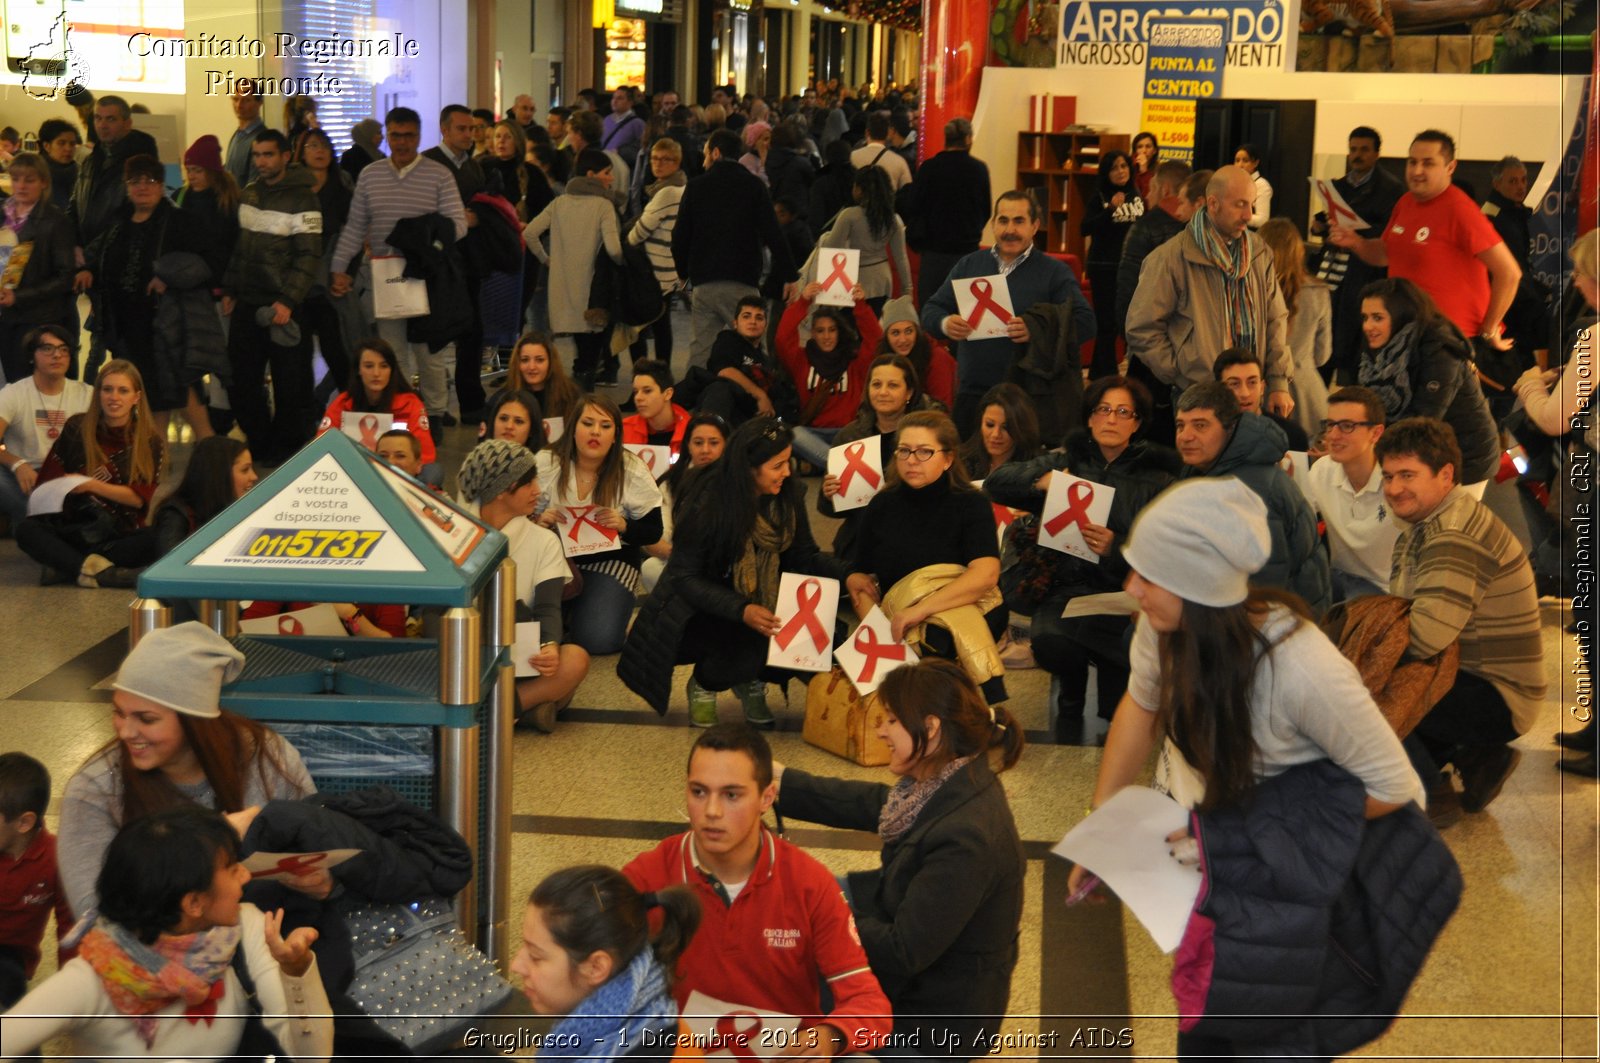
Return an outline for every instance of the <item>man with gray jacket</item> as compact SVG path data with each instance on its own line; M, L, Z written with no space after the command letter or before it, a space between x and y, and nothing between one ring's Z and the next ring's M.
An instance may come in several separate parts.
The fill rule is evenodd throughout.
M241 192L239 214L240 233L222 283L222 310L230 318L229 355L234 367L229 399L257 465L278 465L308 441L317 422L310 335L301 318L301 308L319 274L322 260L322 217L309 170L289 167L290 147L286 137L276 130L262 129L251 144L251 163L260 175ZM269 413L263 377L270 364L274 400Z
M1213 378L1212 364L1223 349L1238 347L1254 353L1265 368L1268 411L1285 418L1294 410L1289 388L1292 364L1287 346L1287 309L1273 270L1270 250L1247 226L1253 211L1254 189L1251 174L1231 164L1216 171L1207 187L1205 207L1195 212L1184 232L1153 251L1143 264L1124 328L1130 354L1140 359L1162 383L1178 391Z

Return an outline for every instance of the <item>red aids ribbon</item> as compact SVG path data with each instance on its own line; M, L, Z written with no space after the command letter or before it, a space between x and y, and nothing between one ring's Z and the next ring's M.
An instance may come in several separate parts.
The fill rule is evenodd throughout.
M751 1049L750 1040L760 1033L764 1026L761 1016L745 1011L735 1011L718 1017L715 1026L716 1050L726 1050L734 1059L758 1061L763 1058ZM750 1023L741 1029L735 1020L747 1019Z
M868 683L873 681L878 659L884 659L904 662L906 658L906 650L903 645L894 643L880 644L876 632L872 628L864 626L857 631L853 641L854 648L865 657L865 663L857 678L859 682Z
M1058 535L1068 523L1076 524L1081 532L1086 531L1091 522L1088 513L1088 508L1094 497L1094 489L1087 481L1078 480L1069 485L1067 493L1068 497L1067 507L1059 514L1044 524L1044 530L1051 535Z
M192 1025L197 1025L203 1020L208 1027L212 1025L217 1012L217 1006L226 991L225 978L219 978L210 987L207 997L203 1000L185 1007L184 1018Z
M1353 230L1357 227L1353 223L1363 220L1352 211L1341 206L1336 194L1326 181L1318 181L1317 187L1325 202L1330 224L1342 226Z
M327 852L297 854L285 857L270 868L252 873L252 879L271 875L286 874L296 877L304 877L318 870L327 857Z
M375 450L378 442L377 428L378 422L377 418L367 414L359 419L360 443L369 450Z
M615 542L618 534L615 530L598 524L589 518L588 514L600 507L591 505L579 507L568 507L568 512L572 518L571 526L568 532L568 537L575 543L579 541L580 528L586 524L593 528L606 538L607 542Z
M798 611L774 637L780 649L787 649L790 643L803 628L809 633L818 652L826 650L832 641L815 612L823 597L820 581L815 578L808 578L801 583L796 593L796 604ZM812 592L808 599L808 590Z
M651 446L643 449L639 452L639 456L653 477L655 473L656 457L656 452Z
M986 312L990 312L1003 324L1007 324L1012 320L1012 315L991 298L992 285L986 278L978 278L969 284L969 290L977 301L972 312L967 319L967 324L975 329Z
M851 481L858 473L874 490L881 485L881 476L864 459L867 443L863 441L849 444L844 449L845 466L839 477L838 494L843 495L847 493Z
M997 527L1005 528L1015 521L1017 513L1009 507L996 503L992 503L996 523Z
M822 284L824 290L832 286L835 281L839 282L847 293L852 286L850 280L845 270L848 256L841 254L834 254L832 258L833 270L828 277Z
M301 635L305 634L303 626L297 618L287 615L283 615L278 618L278 631L280 635Z

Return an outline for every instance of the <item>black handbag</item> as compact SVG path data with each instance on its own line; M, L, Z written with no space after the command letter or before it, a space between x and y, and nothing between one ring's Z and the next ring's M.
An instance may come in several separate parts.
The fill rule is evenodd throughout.
M1037 540L1039 517L1031 513L1019 516L1007 529L1003 550L999 584L1006 606L1015 612L1031 616L1048 595L1056 580L1060 562L1064 555L1040 546Z

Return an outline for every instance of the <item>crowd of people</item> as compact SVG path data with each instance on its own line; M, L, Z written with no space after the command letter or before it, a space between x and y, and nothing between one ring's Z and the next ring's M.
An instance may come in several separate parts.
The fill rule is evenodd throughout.
M1352 786L1354 817L1442 829L1496 800L1547 695L1539 597L1582 566L1567 536L1587 502L1577 490L1553 491L1544 569L1483 499L1489 483L1510 478L1527 507L1595 458L1592 327L1600 275L1600 232L1573 245L1571 293L1542 292L1527 271L1526 166L1502 159L1482 208L1456 184L1453 139L1426 129L1408 143L1402 183L1380 167L1381 134L1355 128L1339 192L1371 229L1273 216L1269 145L1246 144L1213 171L1162 158L1150 133L1100 159L1082 264L1040 249L1040 205L1026 189L993 192L966 118L947 123L938 153L920 151L910 94L859 95L831 84L769 101L718 88L704 107L623 87L538 116L526 95L503 116L452 103L432 128L404 106L358 124L342 158L303 97L271 129L253 84L241 82L232 137L200 136L184 155L185 187L169 198L154 144L117 96L95 99L88 154L64 118L38 153L11 157L4 222L32 254L0 301L0 505L43 582L123 587L320 432L385 416L374 451L504 534L517 565L517 612L541 631L517 693L518 722L549 733L601 656L645 703L667 715L676 666L693 665L682 701L698 729L684 783L691 827L623 867L558 871L532 893L514 968L532 1005L603 1058L669 1037L691 992L805 1019L797 1056L895 1050L959 1060L983 1055L1006 1009L1021 917L1022 851L998 774L1017 763L1026 743L1007 702L1003 646L1019 639L1057 681L1048 719L1059 742L1083 741L1091 665L1105 734L1094 805L1131 783L1160 746L1159 786L1199 816L1224 817L1269 783L1292 791L1300 766L1328 760ZM308 937L237 898L238 838L195 805L233 815L314 789L292 744L216 706L239 652L197 624L148 635L124 665L113 704L117 736L68 782L61 826L62 914L98 911L104 930L4 1024L7 1057L67 1027L92 1051L211 1052L175 1023L196 992L241 993L236 949L267 1003L305 1017L325 1012ZM769 664L768 643L795 617L778 592L785 573L839 581L841 614L819 651L877 609L922 658L880 685L892 786L823 779L772 760L769 686L805 676ZM762 823L765 811L880 833L883 867L843 881ZM10 860L53 848L31 767L2 763L0 798ZM405 611L340 605L352 635L406 637ZM1405 667L1439 671L1424 703L1397 714L1382 690ZM161 490L174 411L197 437L181 484ZM1559 735L1565 772L1596 775L1595 724ZM979 278L1001 279L1012 307L999 334L980 328ZM1056 501L1063 479L1115 490L1101 519ZM1249 1052L1258 1045L1237 1032L1180 1035L1180 1053ZM1404 635L1384 675L1371 681L1374 615ZM171 854L166 879L118 868L130 845ZM478 424L479 441L453 469L441 444L457 421ZM41 484L77 476L58 513L28 513ZM486 395L480 370L485 344L507 349L505 383ZM276 1034L312 1052L329 1033L309 1018ZM38 958L36 939L0 1002L14 1003ZM744 721L722 721L717 696L732 689ZM1069 523L1083 543L1076 553L1046 543ZM796 928L780 947L757 937L765 923ZM850 493L865 469L878 488L864 505ZM690 336L674 335L673 303L686 304ZM581 533L606 547L568 557ZM77 294L94 308L81 341ZM290 886L326 897L327 877ZM1593 633L1577 632L1592 676ZM129 956L145 984L124 985Z

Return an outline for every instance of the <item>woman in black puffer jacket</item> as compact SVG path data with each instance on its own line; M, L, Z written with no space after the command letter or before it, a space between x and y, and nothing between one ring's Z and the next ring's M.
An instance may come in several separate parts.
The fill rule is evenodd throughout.
M1478 380L1470 342L1452 322L1441 314L1429 296L1410 280L1392 277L1372 282L1362 289L1362 328L1367 347L1360 360L1358 383L1377 392L1384 401L1388 424L1407 417L1424 416L1442 420L1453 429L1462 452L1463 469L1458 472L1458 481L1481 498L1484 485L1499 467L1502 450L1498 429Z

